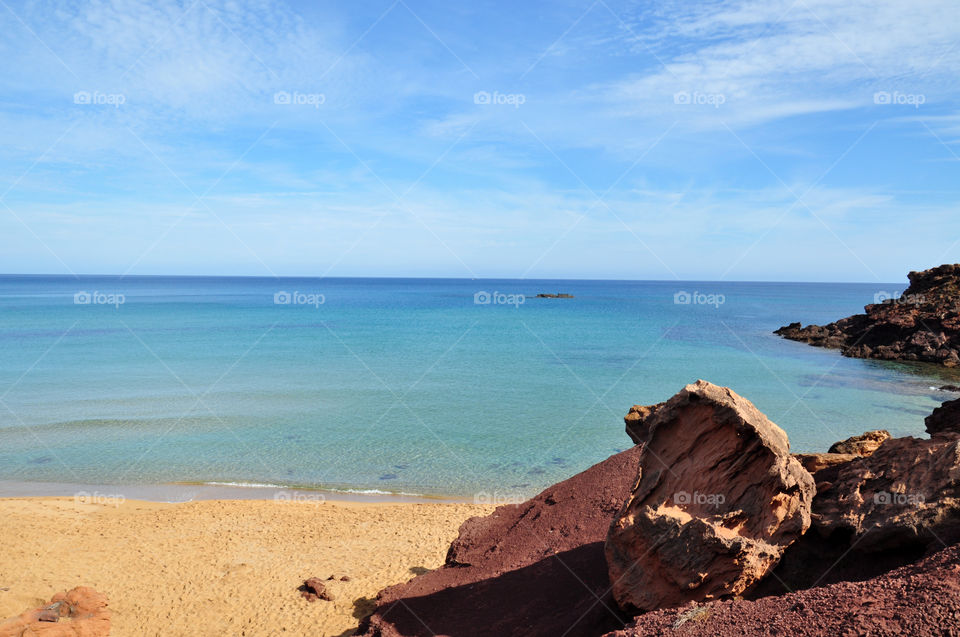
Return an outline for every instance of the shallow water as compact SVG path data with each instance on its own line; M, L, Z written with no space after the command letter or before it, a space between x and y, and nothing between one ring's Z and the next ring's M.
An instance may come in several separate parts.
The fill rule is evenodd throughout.
M530 494L630 445L621 419L632 404L661 402L698 377L729 386L749 399L788 432L794 451L824 450L832 442L868 429L887 428L895 435L922 434L924 416L949 396L930 387L958 380L954 373L930 366L847 359L835 352L781 340L771 330L793 321L823 323L857 312L880 291L901 291L904 285L412 279L297 279L189 277L92 277L0 276L0 480L98 484L182 482L248 483L390 493L474 495L494 501ZM569 292L575 299L521 298L540 292ZM690 304L674 303L679 291L697 293ZM491 292L489 304L475 304L477 292ZM75 293L90 292L90 304L75 303ZM290 304L274 303L279 292L289 292Z

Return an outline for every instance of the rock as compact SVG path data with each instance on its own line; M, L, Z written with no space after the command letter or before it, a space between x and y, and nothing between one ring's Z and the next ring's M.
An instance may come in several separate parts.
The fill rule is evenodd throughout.
M847 463L862 456L846 453L818 453L814 454L795 454L794 456L807 471L814 475L815 481L817 478L817 474L826 469Z
M789 452L788 436L748 401L730 390L699 380L673 397L645 421L649 440L642 448L637 484L611 526L605 548L614 597L623 609L645 611L741 594L749 590L776 565L786 547L802 535L810 525L810 507L815 492L814 479Z
M843 441L835 443L829 448L829 453L844 454L850 454L858 456L868 456L875 452L885 440L891 438L891 434L885 430L875 430L866 432L862 435L854 436Z
M950 392L956 393L960 392L960 386L950 384L944 385L938 388L939 391Z
M940 266L926 271L908 273L910 285L901 296L865 306L865 313L852 316L824 326L811 325L804 328L800 323L793 323L774 331L785 338L823 347L840 349L843 354L850 357L933 362L949 367L960 366L960 264Z
M873 454L840 466L830 489L817 495L813 505L814 527L823 538L838 534L848 540L850 546L863 553L888 550L906 551L917 547L938 546L955 538L960 539L960 435L946 432L929 439L908 438L890 438Z
M627 434L635 444L640 444L646 441L648 431L645 424L651 415L665 403L650 406L634 405L624 418Z
M110 613L106 596L88 587L77 587L67 592L62 592L53 596L51 604L41 608L26 611L19 616L0 622L0 637L23 637L27 635L41 637L98 637L110 635Z
M930 416L925 419L926 431L932 435L948 432L953 433L960 433L960 399L944 402L941 406L935 409Z
M536 295L536 298L564 299L569 299L575 297L573 295L565 293L540 293Z
M329 601L333 601L334 597L326 588L326 586L320 578L310 578L305 581L303 585L299 588L302 597L308 601L315 601L320 600Z
M550 487L526 502L501 506L488 516L471 518L461 526L459 535L449 548L445 566L379 592L374 614L362 621L359 635L385 637L416 635L493 635L535 637L593 637L622 626L629 618L621 614L611 596L603 545L609 525L633 486L640 455L639 446L613 456L575 476Z
M715 637L822 636L826 637L871 635L892 637L902 635L944 636L960 634L960 546L951 546L912 564L864 581L842 582L760 599L715 601L690 609L661 610L641 615L625 629L608 634L604 637L641 637L654 636ZM683 624L674 628L685 617Z

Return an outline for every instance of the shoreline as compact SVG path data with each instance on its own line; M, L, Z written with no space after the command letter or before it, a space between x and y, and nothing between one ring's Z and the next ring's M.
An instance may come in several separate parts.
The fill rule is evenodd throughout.
M182 482L151 484L97 484L54 482L0 480L0 499L73 498L78 501L113 503L129 501L175 504L198 501L237 500L243 501L266 500L312 503L328 501L367 504L387 503L406 504L477 504L474 499L456 495L397 493L375 490L344 490L261 484L227 483L204 483Z

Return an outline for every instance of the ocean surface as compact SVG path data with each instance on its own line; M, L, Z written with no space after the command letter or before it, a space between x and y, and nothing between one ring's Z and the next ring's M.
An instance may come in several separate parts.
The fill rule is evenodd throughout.
M90 484L216 483L467 497L497 501L529 495L630 445L621 420L631 405L661 402L698 377L734 388L788 432L794 452L825 451L832 442L870 429L885 428L895 435L922 434L924 416L949 396L932 388L958 380L956 374L932 366L847 359L836 352L782 340L770 332L792 321L823 323L858 312L878 294L900 292L905 284L850 284L403 279L5 276L0 277L0 481ZM573 299L533 299L540 292L572 293Z

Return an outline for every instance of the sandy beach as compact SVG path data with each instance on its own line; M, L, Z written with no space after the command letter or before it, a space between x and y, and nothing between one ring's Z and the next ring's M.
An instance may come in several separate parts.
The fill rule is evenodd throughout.
M171 504L133 500L121 501L105 499L84 502L61 497L0 499L4 551L0 552L0 619L46 603L54 593L85 584L107 595L112 613L112 635L258 635L303 634L335 636L352 634L359 618L373 609L371 600L380 589L441 565L450 542L456 537L459 525L470 516L487 514L493 507L454 503L378 503L253 500L212 500ZM348 575L349 581L330 582L333 602L303 600L297 590L306 578Z

